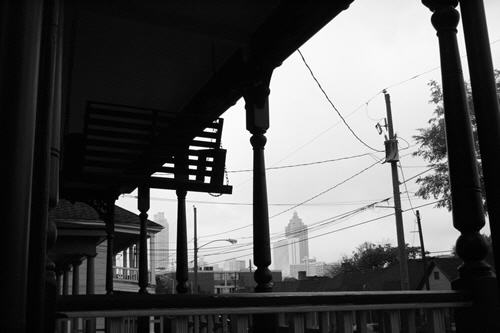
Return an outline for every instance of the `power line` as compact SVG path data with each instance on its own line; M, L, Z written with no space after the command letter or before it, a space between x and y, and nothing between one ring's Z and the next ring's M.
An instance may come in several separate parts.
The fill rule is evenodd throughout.
M332 190L363 173L370 169L381 162L384 159L381 159L356 173L340 182L326 189L304 201L296 205L291 207L271 216L270 218L273 218L278 216L293 209L311 201L324 194Z
M374 218L358 223L348 226L337 229L317 235L295 241L293 244L327 235L342 231L373 222L392 216L395 213L390 213L379 217ZM242 255L210 263L211 265L223 262L240 258L247 257L253 253L247 253ZM438 203L446 199L442 199L433 202L421 205L414 207L415 209L419 208ZM274 249L283 246L288 246L288 244L282 245L272 248ZM401 211L406 212L410 210L408 209L404 210Z
M369 155L369 153L363 153L365 154L360 154L349 156L332 159L317 161L297 164L287 165L282 166L270 167L266 168L266 170L274 170L297 167L308 166L327 163L345 160L357 158ZM241 170L235 170L227 171L227 173L236 173L251 172L254 170L252 169L245 169Z
M343 116L334 104L326 92L317 78L300 50L301 49L297 49L298 52L304 64L307 68L311 76L314 80L319 88L322 92L326 99L333 108L351 133L358 141L371 150L378 152L384 152L383 150L379 150L375 148L372 147L362 140L354 131L347 122Z

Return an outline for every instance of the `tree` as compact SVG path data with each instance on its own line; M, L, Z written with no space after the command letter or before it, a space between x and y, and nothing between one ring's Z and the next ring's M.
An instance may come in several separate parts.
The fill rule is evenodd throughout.
M435 106L434 115L428 122L429 126L425 128L418 129L418 134L412 137L421 147L412 155L421 157L429 163L428 166L433 168L433 173L419 178L415 181L421 186L415 194L427 200L432 197L439 200L444 199L436 204L437 207L445 207L451 211L451 197L448 170L445 131L443 100L442 90L440 85L432 79L429 83L431 99L428 101ZM481 160L479 154L475 117L474 117L471 91L468 84L466 84L466 90L473 132L478 164L481 166ZM495 70L495 80L500 103L500 70ZM482 185L482 171L480 166L479 171Z
M379 245L369 242L364 242L357 247L350 257L346 256L343 257L340 264L340 272L365 271L374 270L384 268L399 263L399 259L398 258L399 252L397 247L393 247L389 244ZM415 259L420 252L420 247L409 247L407 244L406 249L409 258Z

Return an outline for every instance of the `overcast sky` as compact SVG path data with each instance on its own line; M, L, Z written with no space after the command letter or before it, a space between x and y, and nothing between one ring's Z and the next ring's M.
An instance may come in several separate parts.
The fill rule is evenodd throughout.
M375 149L382 150L384 138L377 133L375 126L385 115L384 99L381 90L387 87L391 97L395 131L404 141L399 141L401 161L405 177L409 178L427 169L425 162L410 155L416 148L413 138L419 128L425 127L434 109L429 103L429 80L440 80L438 40L430 21L431 12L417 0L357 0L302 47L301 51L333 102L359 137ZM306 163L371 153L360 157L316 165L267 171L269 209L270 219L271 236L273 240L281 239L286 225L295 210L306 225L311 225L392 196L390 165L380 163L309 202L284 213L280 213L338 184L371 165L385 154L372 151L356 140L324 97L296 51L274 73L271 83L270 108L271 125L267 134L266 157L267 167ZM200 250L200 256L208 263L220 263L225 259L237 257L247 260L251 258L251 227L225 232L252 224L252 208L250 204L252 199L251 173L229 173L229 182L233 187L233 194L215 198L208 194L188 193L187 211L189 240L193 238L193 204L198 208L199 247L214 239L235 238L239 244L216 242ZM394 215L356 226L352 226L394 212L388 208L371 208L345 219L320 225L309 233L310 255L320 261L333 262L350 253L363 241L396 244L396 231ZM228 150L226 163L228 171L252 169L252 151L245 125L244 104L241 100L224 114L223 147ZM437 209L430 205L420 208L426 251L450 251L458 235L452 225L451 214L445 209ZM419 185L409 180L407 188L401 187L403 209L408 210L403 217L406 243L418 246L414 213L410 208L432 203L413 196ZM152 190L150 215L163 210L170 225L171 250L175 250L176 230L176 197L174 191ZM500 41L500 13L500 0L485 0L494 66L500 69ZM136 213L137 201L129 196L122 196L117 204ZM461 55L466 56L460 24L458 36ZM393 205L393 200L376 206ZM463 63L464 73L467 78L467 64Z

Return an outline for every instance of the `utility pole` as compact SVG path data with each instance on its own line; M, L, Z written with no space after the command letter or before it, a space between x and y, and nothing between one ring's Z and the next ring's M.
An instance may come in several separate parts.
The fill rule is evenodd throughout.
M387 116L387 126L389 138L385 140L386 158L385 162L390 162L391 167L394 200L395 206L395 212L397 236L399 254L401 285L401 290L409 290L409 283L408 262L406 250L406 245L404 237L404 233L399 184L397 165L399 160L398 143L394 135L391 106L390 101L390 96L385 89L383 92L385 97Z
M194 218L194 274L193 293L197 294L198 292L198 253L197 232L197 209L193 204Z
M427 267L425 249L424 244L423 235L419 210L416 210L416 214L418 229L420 241L421 253L422 260L423 266L423 271L425 280L426 290L430 290L429 280L427 274L426 276L427 271Z

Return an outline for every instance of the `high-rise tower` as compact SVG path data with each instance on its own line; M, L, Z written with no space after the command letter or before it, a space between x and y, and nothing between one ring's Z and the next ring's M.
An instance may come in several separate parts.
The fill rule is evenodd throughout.
M166 218L165 217L164 212L159 212L153 215L153 221L163 226L165 228L155 235L155 253L156 258L155 265L155 269L162 270L167 270L169 263L169 226Z
M297 212L294 212L293 215L285 229L285 235L287 239L293 238L297 238L299 243L299 263L309 258L308 234L308 230L307 225L304 224L301 218L299 218Z

